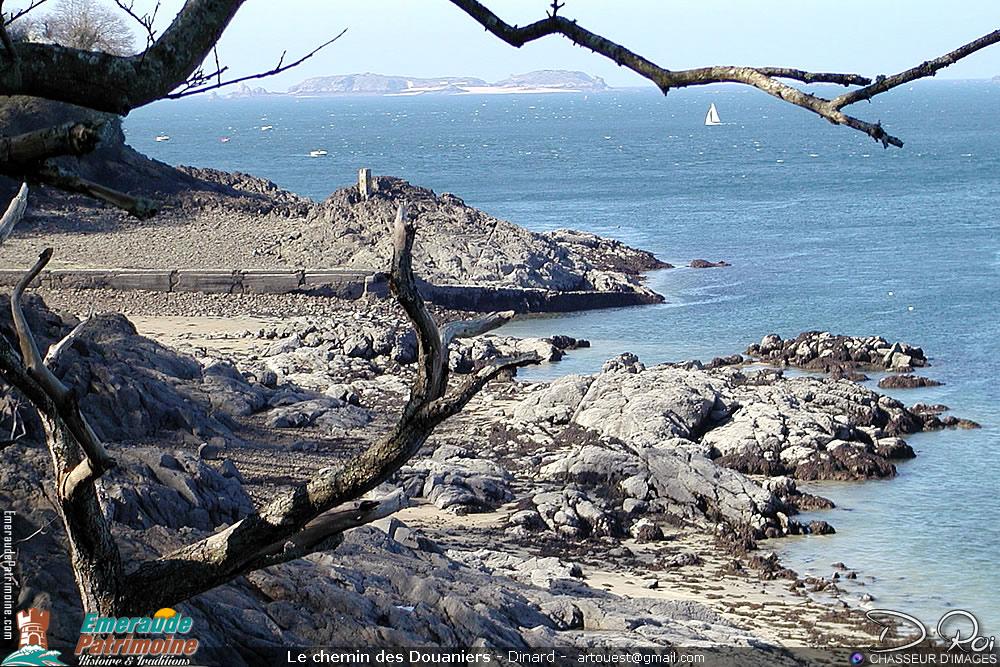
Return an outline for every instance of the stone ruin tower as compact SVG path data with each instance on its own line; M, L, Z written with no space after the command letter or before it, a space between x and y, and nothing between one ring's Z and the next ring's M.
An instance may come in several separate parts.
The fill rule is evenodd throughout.
M37 645L48 650L46 634L49 626L49 612L34 608L29 609L17 612L17 620L20 633L19 649L29 645Z

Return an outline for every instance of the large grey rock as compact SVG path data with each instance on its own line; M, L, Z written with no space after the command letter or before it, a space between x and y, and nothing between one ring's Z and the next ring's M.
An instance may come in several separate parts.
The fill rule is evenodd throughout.
M100 478L98 482L104 493L106 514L114 521L136 528L147 528L158 525L172 528L191 527L210 530L221 524L231 524L253 511L253 505L244 491L239 476L226 476L198 460L195 456L182 452L169 453L150 448L131 448L119 456L119 466Z
M537 493L531 499L539 516L548 528L558 535L571 538L582 537L621 537L623 532L611 510L603 501L593 499L581 491L573 489L565 489L561 491Z
M615 437L637 446L653 446L662 441L673 437L690 438L701 430L712 413L721 404L720 393L726 382L704 372L686 370L665 366L660 366L637 373L615 371L602 373L593 381L572 418L574 423L593 430L602 435Z
M542 478L565 483L574 482L582 487L600 489L602 496L635 494L637 500L646 501L651 510L670 513L688 520L705 523L707 517L716 516L740 526L746 526L762 535L769 526L776 525L775 515L780 503L771 493L738 472L722 467L698 452L691 442L675 439L654 447L631 448L622 444L588 445L572 450L557 460L542 467L540 471ZM549 527L559 533L574 536L580 533L575 514L558 505L563 494L581 494L572 490L559 493L538 494L533 500Z
M513 413L514 419L526 422L544 422L556 425L565 424L569 422L593 381L593 376L567 375L553 382L541 391L534 392L518 404Z
M321 397L274 408L267 414L266 423L273 428L301 428L309 426L317 426L334 433L353 430L363 427L371 421L371 414L364 408L349 404L344 401L327 397Z
M439 508L461 513L488 511L513 498L509 488L514 477L496 462L475 456L470 450L450 445L442 445L436 449L431 458L417 461L401 469L399 475L403 488L426 498Z
M716 454L721 455L720 462L748 473L787 474L802 478L834 478L843 479L892 476L895 472L875 447L874 439L919 430L921 422L901 404L853 382L812 378L790 378L763 385L747 384L733 386L726 392L737 407L725 422L706 432L701 441ZM836 442L848 448L835 455ZM799 466L808 463L809 472Z
M202 370L202 388L209 397L215 407L233 416L246 416L261 410L266 404L272 392L260 384L250 383L230 362L211 359L207 361Z
M81 329L79 337L60 357L53 372L80 396L80 406L97 435L107 441L132 442L143 441L155 434L187 432L203 438L216 437L235 440L228 417L230 408L237 414L255 409L264 391L231 374L231 367L213 367L206 378L198 361L138 335L134 327L125 317L115 314L102 314L89 319Z

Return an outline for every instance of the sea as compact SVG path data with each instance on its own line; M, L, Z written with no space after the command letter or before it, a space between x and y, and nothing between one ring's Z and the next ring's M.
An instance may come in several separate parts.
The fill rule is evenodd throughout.
M1000 633L1000 410L997 405L1000 346L1000 85L986 81L919 81L847 110L903 139L903 148L889 147L755 90L728 85L674 91L665 97L654 89L625 89L606 93L327 98L264 97L245 99L197 98L151 104L125 118L126 141L139 151L166 162L250 173L317 201L355 181L361 166L459 197L490 214L538 231L569 227L617 238L679 267L648 273L648 285L667 298L664 304L524 318L506 326L500 333L527 336L563 334L590 340L591 348L574 351L562 361L522 372L522 378L541 379L598 371L605 359L627 350L648 364L735 354L771 332L787 337L811 329L858 336L877 335L922 346L934 365L919 372L944 383L936 388L885 391L906 403L942 403L984 428L916 434L908 438L918 457L898 464L898 477L881 481L801 483L800 488L832 499L838 507L802 516L831 522L837 534L768 540L761 544L802 575L831 576L838 561L860 574L848 596L873 595L867 606L904 612L932 627L947 612L964 609L977 619L981 635ZM730 262L730 268L684 268L694 258ZM723 125L706 127L703 119L714 102ZM818 85L816 94L836 95L838 88Z

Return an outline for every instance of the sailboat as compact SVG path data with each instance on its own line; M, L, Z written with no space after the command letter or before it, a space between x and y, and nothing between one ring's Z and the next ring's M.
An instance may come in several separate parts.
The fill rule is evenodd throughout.
M721 125L722 123L718 114L716 107L714 103L712 103L707 113L705 120L705 125L710 126Z

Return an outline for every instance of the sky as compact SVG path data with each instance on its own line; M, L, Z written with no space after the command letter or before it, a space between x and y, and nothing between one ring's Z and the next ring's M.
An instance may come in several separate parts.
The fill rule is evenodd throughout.
M1000 0L956 0L947 4L934 0L713 0L566 0L561 14L671 70L712 65L786 66L815 71L853 72L869 76L894 73L948 52L1000 27ZM346 28L347 34L298 68L251 84L279 92L309 77L364 72L413 76L473 76L492 81L536 69L571 69L602 77L612 86L650 85L641 77L554 34L516 50L493 36L447 0L246 0L219 43L219 57L233 77L271 69L286 49L286 62L298 58ZM1000 43L967 58L938 74L938 78L988 78L1000 74ZM508 23L524 25L544 17L550 0L487 0L483 2ZM162 0L158 25L164 28L182 6L182 0ZM151 0L136 0L136 10L152 7Z

